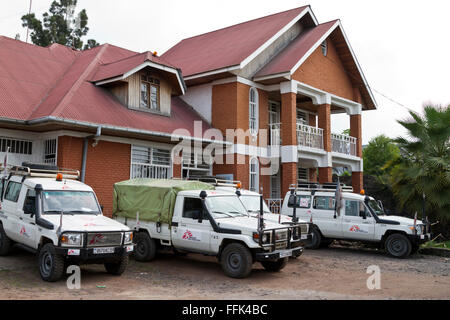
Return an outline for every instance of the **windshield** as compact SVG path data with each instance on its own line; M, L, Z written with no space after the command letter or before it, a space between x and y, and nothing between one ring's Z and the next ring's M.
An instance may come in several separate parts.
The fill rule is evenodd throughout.
M260 209L260 197L258 196L251 196L241 195L240 198L244 206L249 212L254 213L259 213ZM266 213L271 213L271 212L267 205L265 201L263 201L263 212Z
M374 211L377 216L384 215L384 212L379 205L377 201L373 200L369 200L368 204L370 208Z
M223 218L241 216L248 216L247 212L241 202L237 196L215 196L206 198L206 203L209 210L213 218Z
M93 192L77 191L43 191L43 208L44 214L59 214L63 211L68 214L96 214L100 213L99 207L95 196Z

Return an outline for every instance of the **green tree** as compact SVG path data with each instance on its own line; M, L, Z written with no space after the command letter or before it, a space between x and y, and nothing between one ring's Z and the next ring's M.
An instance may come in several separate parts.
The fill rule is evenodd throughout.
M376 176L379 178L388 173L387 170L386 165L390 162L398 158L400 154L399 149L392 139L389 138L384 135L379 135L369 141L369 144L365 147L363 151L364 171L367 174Z
M76 16L74 14L77 0L62 0L58 1L53 1L48 12L44 13L42 21L36 18L35 14L32 13L22 16L22 27L28 27L31 31L31 39L34 44L45 47L53 43L62 44L77 49L89 49L99 45L95 39L89 39L83 48L82 37L86 36L89 30L87 26L88 22L88 17L85 9L81 10Z
M427 215L433 218L446 221L450 220L450 107L425 106L423 116L410 111L411 119L404 121L397 121L408 130L409 139L401 137L395 140L400 149L401 156L387 165L391 168L391 175L390 179L393 191L401 207L406 209L412 213L417 211L421 215L424 195Z

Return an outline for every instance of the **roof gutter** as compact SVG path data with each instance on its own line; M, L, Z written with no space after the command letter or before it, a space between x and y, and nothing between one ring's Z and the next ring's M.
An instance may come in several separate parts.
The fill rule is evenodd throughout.
M129 128L110 125L97 124L88 122L79 121L48 116L42 118L31 120L18 120L14 119L0 118L0 121L8 122L16 124L29 125L42 124L48 122L54 122L67 124L81 126L97 130L100 125L103 130L110 130L122 133L129 133L140 134L149 136L166 138L175 139L181 140L181 139L200 142L208 143L212 143L226 145L232 145L232 143L228 141L207 139L199 138L188 136L174 135L167 133L146 130Z

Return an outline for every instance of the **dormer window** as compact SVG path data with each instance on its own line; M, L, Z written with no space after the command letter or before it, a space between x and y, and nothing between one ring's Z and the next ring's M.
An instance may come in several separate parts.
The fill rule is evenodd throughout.
M324 40L321 45L322 52L324 56L327 56L327 42L328 41Z
M140 104L141 108L147 108L153 110L160 111L160 81L148 75L141 75L141 100Z

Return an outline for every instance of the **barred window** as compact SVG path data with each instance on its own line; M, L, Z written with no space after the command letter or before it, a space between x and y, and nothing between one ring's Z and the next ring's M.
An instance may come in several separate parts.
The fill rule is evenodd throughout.
M205 176L210 175L211 171L212 160L210 156L205 155L200 151L198 152L192 152L189 154L183 154L183 160L182 165L183 173L183 178L195 176Z
M56 164L56 156L57 140L55 139L51 139L49 140L45 140L44 143L44 163L51 164Z
M166 179L170 178L171 158L171 154L169 150L147 147L136 146L132 146L131 173L131 178L151 178Z
M0 138L0 152L7 152L9 147L9 153L14 153L18 154L31 155L32 153L32 141L14 139L6 138L2 138L4 137Z

